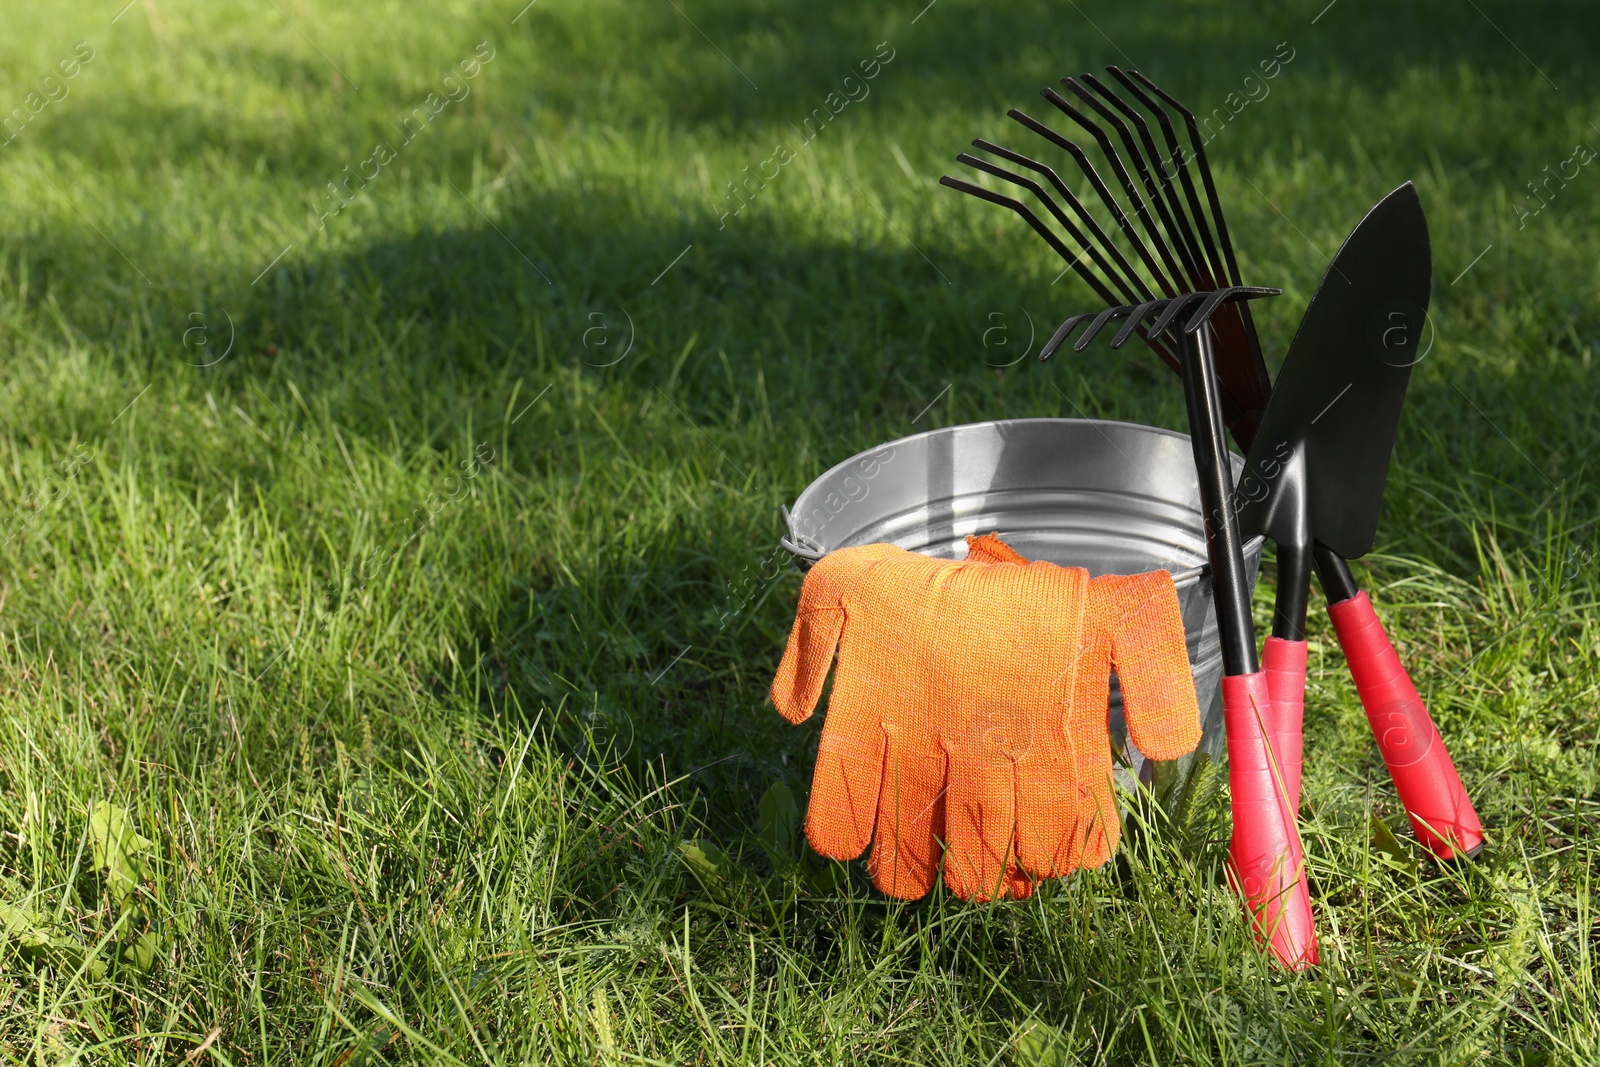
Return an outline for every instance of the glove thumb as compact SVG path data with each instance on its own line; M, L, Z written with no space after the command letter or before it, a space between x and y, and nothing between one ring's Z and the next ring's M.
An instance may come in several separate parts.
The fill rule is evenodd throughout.
M802 586L800 602L786 648L771 689L771 699L778 711L793 724L803 722L811 716L818 701L842 631L845 616L839 592L831 579L833 571L845 561L841 555L835 554L818 562L807 575Z

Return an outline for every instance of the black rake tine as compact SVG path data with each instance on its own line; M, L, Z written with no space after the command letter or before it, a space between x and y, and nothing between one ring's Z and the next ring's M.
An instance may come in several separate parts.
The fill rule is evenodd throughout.
M1120 318L1128 314L1133 310L1132 306L1125 305L1108 308L1096 315L1089 327L1073 346L1075 351L1080 352L1084 351L1108 322L1115 318Z
M1099 226L1096 221L1071 192L1054 169L1027 156L978 137L971 143L976 147L1015 164L1035 171L1046 177L1061 197L1066 200L1095 239L1091 241L1083 238L1050 202L1048 197L1041 196L1065 228L1089 250L1102 250L1114 259L1124 278L1147 300L1155 296L1146 283ZM1112 278L1117 277L1104 262L1097 260L1097 264L1103 273Z
M1128 285L1125 278L1112 268L1096 246L1078 230L1040 184L963 151L956 157L957 161L981 171L1029 190L1040 200L1073 240L1084 247L1086 253L1110 283L1120 289L1122 300L1138 300L1141 295ZM975 147L1002 155L1015 155L980 138L973 141ZM1148 299L1151 295L1141 282L1139 288L1144 290L1143 296Z
M1164 235L1150 214L1144 200L1140 195L1108 135L1095 123L1053 89L1048 87L1040 91L1044 98L1074 121L1093 137L1118 178L1125 194L1132 203L1149 239L1155 246L1176 288L1181 290L1186 273L1175 259Z
M1218 238L1228 269L1228 281L1232 286L1241 284L1235 253L1230 239L1210 168L1199 132L1198 121L1193 112L1138 70L1129 68L1128 74L1139 81L1163 101L1184 117L1191 144L1191 154L1197 165L1206 193Z
M1008 116L1031 131L1036 133L1071 155L1102 201L1160 289L1169 296L1175 295L1182 287L1169 279L1155 259L1145 241L1138 233L1129 218L1082 148L1053 129L1016 108L1008 110ZM1109 247L1116 247L1096 223L1093 228ZM1082 211L1082 206L1074 195L1072 199Z
M1171 159L1184 193L1213 275L1213 285L1238 284L1237 280L1229 275L1214 238L1190 174L1184 149L1166 111L1120 68L1112 65L1105 69L1130 91L1141 104L1155 116L1162 130L1171 155Z
M1083 265L1080 256L1074 257L1057 236L1022 202L957 178L946 175L940 177L940 184L969 194L987 202L1011 209L1022 217L1090 286L1102 300L1109 304L1116 304L1116 297L1107 290L1101 280ZM1154 337L1142 332L1141 336L1156 354L1171 367L1178 367L1176 356ZM1045 359L1056 350L1047 346L1046 353L1041 353L1040 360ZM1057 330L1063 341L1067 333Z
M1112 111L1076 78L1064 77L1059 82L1072 91L1117 132L1143 182L1149 200L1159 217L1166 233L1184 267L1184 274L1193 290L1205 285L1203 279L1175 222L1170 216L1159 188L1152 176L1137 141L1125 122Z
M1075 328L1083 322L1093 319L1097 313L1090 312L1071 316L1060 325L1047 342L1037 358L1041 362L1046 361L1052 357Z
M1196 267L1197 276L1194 281L1196 288L1212 288L1222 283L1206 259L1192 222L1186 214L1177 192L1161 163L1162 155L1144 115L1092 74L1086 73L1080 78L1135 125L1148 161L1154 168L1161 195L1165 197L1177 235L1185 246Z
M1081 255L1073 255L1053 232L1022 202L957 178L946 175L940 177L940 184L969 194L987 202L1008 208L1019 214L1090 286L1102 300L1109 304L1116 304L1117 298L1081 262Z
M1232 303L1246 301L1261 296L1280 295L1283 290L1263 287L1231 286L1210 293L1200 307L1188 321L1184 327L1185 332L1194 332L1210 319L1217 308L1225 302Z
M1200 173L1223 255L1228 268L1228 280L1231 285L1241 285L1241 278L1234 250L1204 148L1197 119L1191 110L1137 69L1129 69L1129 74L1184 117L1191 145L1191 153ZM1270 386L1258 335L1248 302L1238 307L1260 380Z
M1163 300L1150 300L1136 308L1130 316L1128 321L1119 331L1111 342L1111 349L1118 349L1122 347L1147 316L1153 311L1166 302Z
M1086 321L1093 320L1106 313L1085 313L1070 317L1059 327L1046 344L1037 358L1043 363L1055 354L1077 326ZM1177 358L1155 336L1139 328L1139 324L1135 322L1133 329L1144 342L1165 362L1175 370L1179 368ZM1124 329L1118 335L1112 346L1118 347L1125 342L1128 330ZM1142 308L1152 305L1164 303L1167 297L1138 306ZM1077 345L1074 350L1083 351L1082 345ZM1115 311L1128 309L1124 307L1110 309Z
M1151 327L1151 333L1158 335L1164 334L1183 309L1197 300L1202 300L1208 295L1204 292L1185 293L1171 301L1163 313Z

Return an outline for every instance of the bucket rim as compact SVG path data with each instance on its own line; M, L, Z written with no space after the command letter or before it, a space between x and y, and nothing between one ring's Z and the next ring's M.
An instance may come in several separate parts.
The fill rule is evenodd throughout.
M853 454L814 477L795 498L796 505L815 486L876 452L957 431L1028 424L1074 425L1100 428L1113 427L1189 441L1189 434L1165 428L1121 420L1073 418L1044 416L980 421L933 428L887 441ZM784 504L780 509L788 534L779 541L800 566L808 568L827 553L813 549L795 527L790 508ZM1203 563L1170 574L1176 587L1186 587L1209 577L1211 570L1209 563ZM1265 535L1258 535L1243 542L1241 547L1246 554L1258 553L1264 545ZM1228 453L1235 478L1242 471L1246 459L1230 447Z

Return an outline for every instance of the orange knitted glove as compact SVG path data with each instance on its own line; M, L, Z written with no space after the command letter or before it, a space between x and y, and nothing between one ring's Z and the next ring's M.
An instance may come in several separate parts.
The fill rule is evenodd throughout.
M942 858L946 885L967 900L1029 895L1033 879L1064 875L1081 863L1101 864L1116 840L1106 716L1107 661L1114 655L1148 653L1149 622L1175 633L1183 686L1158 677L1163 665L1141 663L1128 696L1128 720L1137 745L1156 758L1172 758L1198 743L1198 717L1171 580L1163 574L1089 582L1086 570L1025 562L996 538L984 538L967 562L933 560L885 544L840 550L825 556L806 577L796 621L772 691L775 706L794 723L808 718L816 704L837 647L839 663L816 766L806 834L817 852L838 859L854 859L873 841L870 870L876 885L890 895L914 900L931 889ZM1131 618L1135 640L1126 648L1106 627ZM1098 694L1098 709L1078 709L1079 693ZM1170 604L1160 604L1160 582L1139 584L1144 578L1163 578Z
M1104 576L1090 580L1082 661L1086 665L1102 664L1116 667L1126 704L1138 708L1171 708L1176 716L1192 705L1196 727L1198 714L1179 607L1169 572L1159 571L1130 576ZM1102 866L1119 842L1121 825L1115 816L1111 747L1108 742L1083 747L1079 754L1078 775L1080 794L1079 833L1082 845L1080 863L1084 868ZM1080 672L1068 733L1083 737L1102 723L1109 696L1109 673L1104 665L1097 670L1084 668ZM996 532L977 537L967 536L968 561L1027 563L1027 559L999 538ZM1135 744L1145 751L1141 738L1152 728L1149 719L1136 715ZM1195 740L1178 754L1193 750Z

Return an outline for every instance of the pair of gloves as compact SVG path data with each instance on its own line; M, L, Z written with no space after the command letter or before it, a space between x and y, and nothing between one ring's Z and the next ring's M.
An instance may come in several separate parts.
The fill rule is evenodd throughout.
M775 707L794 724L810 718L837 652L838 663L817 758L805 833L816 852L837 860L855 859L872 843L868 866L875 885L889 896L914 900L928 893L941 873L949 889L969 901L1027 897L1038 880L1105 863L1119 840L1107 722L1109 670L1117 669L1131 739L1147 757L1165 761L1194 750L1200 737L1199 714L1174 585L1168 572L1092 578L1085 570L1026 560L993 535L970 539L966 561L937 560L883 544L836 550L819 561L805 578L795 622L771 692Z

